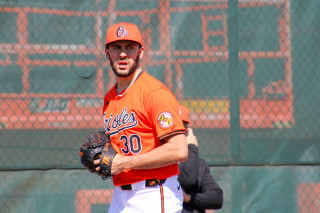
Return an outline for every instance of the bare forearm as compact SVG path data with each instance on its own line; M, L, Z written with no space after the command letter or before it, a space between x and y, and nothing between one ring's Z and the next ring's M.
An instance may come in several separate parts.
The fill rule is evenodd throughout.
M125 157L125 161L128 168L125 169L152 169L170 165L176 163L180 161L184 161L185 157L181 155L181 153L174 151L172 151L168 152L167 149L163 149L169 144L165 144L160 147L147 153L139 155L133 156Z
M112 165L112 173L117 174L124 170L129 169L151 169L158 168L170 165L179 162L185 161L188 156L188 150L187 145L184 134L180 134L174 136L164 143L164 144L149 152L132 156L121 156L116 155Z

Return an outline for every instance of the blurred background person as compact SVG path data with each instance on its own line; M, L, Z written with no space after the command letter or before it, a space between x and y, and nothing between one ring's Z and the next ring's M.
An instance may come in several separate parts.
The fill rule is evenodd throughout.
M205 160L200 157L199 156L198 142L196 137L193 133L193 129L188 127L189 123L189 112L188 108L183 105L179 105L179 112L186 130L186 138L188 146L188 157L187 161L179 163L180 174L178 178L183 190L183 208L182 213L205 213L205 209L221 209L223 205L223 191L211 174L210 169Z

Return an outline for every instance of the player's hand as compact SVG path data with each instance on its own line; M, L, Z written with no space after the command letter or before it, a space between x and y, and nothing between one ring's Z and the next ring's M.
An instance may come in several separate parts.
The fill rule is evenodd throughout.
M100 159L100 158L93 161L95 166L96 166L96 170L99 171L100 171Z
M126 157L119 154L115 156L113 162L111 169L111 171L112 175L116 175L122 172L125 169L121 166L124 165L122 162L125 162L123 161L125 157L126 159Z
M187 144L193 144L198 147L198 144L196 136L194 134L192 129L190 128L189 127L187 133L186 138Z
M122 156L119 154L118 154L114 157L111 169L111 174L113 175L111 176L116 175L122 172L123 170L121 166L122 158L124 158L124 156ZM100 159L96 159L98 160L94 160L94 165L98 166L96 168L96 169L99 173L100 169Z

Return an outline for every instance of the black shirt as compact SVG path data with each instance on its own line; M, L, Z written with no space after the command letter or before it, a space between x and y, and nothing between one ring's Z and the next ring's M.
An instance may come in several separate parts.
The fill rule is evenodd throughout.
M223 191L214 179L211 174L210 169L206 162L198 156L198 147L193 144L188 144L188 158L186 161L179 164L180 174L178 177L180 183L185 192L191 195L191 200L187 203L183 203L183 209L182 213L205 213L205 209L221 209L223 205Z

